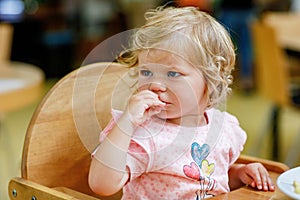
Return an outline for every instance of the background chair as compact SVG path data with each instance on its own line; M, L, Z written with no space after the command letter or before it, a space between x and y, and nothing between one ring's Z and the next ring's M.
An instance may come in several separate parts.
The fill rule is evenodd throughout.
M12 37L13 33L13 29L12 25L4 23L0 23L0 64L4 62L6 62L10 60L11 50ZM0 67L1 69L1 64Z
M261 21L256 21L252 23L252 33L254 46L256 81L258 90L260 94L272 102L272 110L271 123L272 127L273 149L273 160L280 160L280 132L279 134L280 126L280 112L281 108L288 106L296 108L300 106L296 104L300 96L297 92L300 87L300 82L297 82L296 78L292 79L289 72L289 64L284 49L280 47L277 39L275 30L272 27Z
M98 144L98 136L103 127L105 127L111 117L110 111L112 107L116 109L123 109L127 101L128 96L135 90L136 79L128 73L128 68L122 65L114 63L96 63L78 69L60 80L49 92L45 97L36 110L29 125L26 135L23 151L21 173L21 177L16 177L11 180L8 187L9 196L11 200L36 199L64 200L71 199L94 200L100 198L89 189L88 182L88 173L91 160L90 153L95 149ZM286 165L277 162L245 156L241 156L238 161L240 163L247 163L255 161L262 162L272 174L274 172L281 173L288 169ZM121 192L111 197L101 198L102 199L120 199Z

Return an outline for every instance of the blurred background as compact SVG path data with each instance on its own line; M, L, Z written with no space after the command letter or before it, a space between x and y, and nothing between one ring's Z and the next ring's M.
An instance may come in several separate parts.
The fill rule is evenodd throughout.
M179 6L196 6L214 16L229 30L237 48L237 63L234 78L233 92L227 102L227 111L237 116L241 125L248 134L248 140L243 153L259 157L281 161L292 167L300 165L300 151L297 145L300 141L300 107L288 106L280 107L280 120L276 121L280 136L276 156L273 148L272 121L274 102L266 98L258 91L255 70L255 47L251 38L251 34L246 27L254 20L259 20L265 12L292 13L298 13L300 9L300 0L258 0L252 1L202 0L184 0L180 1L154 0L8 0L0 0L0 24L7 24L12 27L11 40L7 49L8 55L5 60L0 59L0 109L0 145L0 200L8 199L7 190L7 184L11 177L20 176L20 170L23 144L28 124L36 107L48 90L63 76L81 66L87 55L99 44L117 33L138 27L144 23L143 15L146 10L165 4ZM15 96L10 99L4 98L7 93L7 89L17 82L8 82L7 69L15 66L1 67L15 62L31 65L40 74L38 94L34 93L36 97L25 104L14 108L13 102L25 101L32 93ZM300 72L300 49L283 48L289 62L293 64L293 75ZM106 61L103 57L93 55L91 62ZM26 80L33 80L34 75L26 75ZM0 36L0 46L5 43ZM10 102L11 109L7 109ZM300 16L298 20L300 28ZM0 54L6 53L2 50Z

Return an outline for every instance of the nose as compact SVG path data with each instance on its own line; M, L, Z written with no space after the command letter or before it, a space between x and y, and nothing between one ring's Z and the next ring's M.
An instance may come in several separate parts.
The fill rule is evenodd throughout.
M156 93L159 92L165 92L167 88L166 85L160 82L153 82L149 84L149 88L148 89Z

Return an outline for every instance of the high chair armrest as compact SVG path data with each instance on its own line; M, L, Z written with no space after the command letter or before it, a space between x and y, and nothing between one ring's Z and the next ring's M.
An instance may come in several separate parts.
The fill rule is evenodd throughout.
M265 159L241 154L236 162L237 163L246 164L256 162L258 162L264 165L265 168L269 171L275 172L278 173L282 173L288 170L289 168L286 164L279 162Z
M9 198L12 200L19 200L30 199L35 200L33 199L39 200L43 199L52 200L98 200L97 198L72 190L71 189L62 187L58 188L50 188L28 180L17 177L11 179L8 186Z

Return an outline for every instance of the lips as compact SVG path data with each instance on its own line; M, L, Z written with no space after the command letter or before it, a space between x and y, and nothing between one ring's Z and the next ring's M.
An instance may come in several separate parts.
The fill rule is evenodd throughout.
M167 105L167 104L171 104L171 103L167 101L160 96L159 97L158 96L159 100Z
M161 100L159 101L161 101L167 105L172 103L159 99Z

